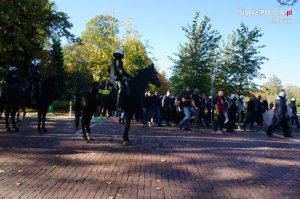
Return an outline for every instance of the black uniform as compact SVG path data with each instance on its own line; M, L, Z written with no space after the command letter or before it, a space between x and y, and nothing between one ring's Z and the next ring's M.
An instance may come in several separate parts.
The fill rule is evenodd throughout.
M255 108L256 100L254 99L250 99L247 104L246 120L244 124L244 131L249 123L250 124L250 128L252 129L254 124L255 114Z
M41 80L41 73L38 66L37 66L33 64L29 67L29 79L31 83L39 83Z
M41 88L40 83L42 79L41 77L41 73L38 66L33 64L29 67L29 81L32 89L31 96L32 100L32 104L36 104L38 100L39 92L41 92Z
M277 129L277 128L281 126L285 137L290 137L291 135L289 126L288 122L289 118L286 117L287 109L286 101L284 97L280 97L280 99L276 101L274 112L274 116L273 117L271 126L269 126L266 132L268 136L271 136L273 131Z
M292 114L291 121L292 124L296 123L298 129L299 128L300 128L299 122L298 118L297 113L296 101L291 101L291 103L289 105L292 110Z
M229 121L227 125L227 132L234 132L234 129L236 120L237 108L236 103L236 99L234 98L235 99L231 99L229 100L228 109L228 113Z
M20 82L20 78L16 72L15 71L11 71L4 77L4 81L5 80L7 85L13 85Z
M115 57L110 66L108 69L108 71L110 75L110 81L118 91L117 100L117 108L119 108L123 106L123 104L121 104L123 100L122 100L124 96L125 92L125 82L124 77L131 79L132 77L124 70L123 66L122 57L121 57L114 55Z
M172 99L172 97L170 96L165 95L162 99L163 107L162 106L163 115L162 120L165 120L166 124L169 125L170 125L170 121L172 113L171 111L172 111L171 103Z

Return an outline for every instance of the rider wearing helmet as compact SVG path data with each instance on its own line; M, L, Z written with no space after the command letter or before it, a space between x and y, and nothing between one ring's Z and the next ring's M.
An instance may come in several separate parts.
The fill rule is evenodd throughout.
M300 128L299 122L297 114L296 98L294 96L293 99L292 97L289 105L292 110L291 122L292 124L296 123L298 129L299 128Z
M277 97L274 111L274 115L273 117L271 126L269 126L266 132L268 136L272 136L272 132L281 126L285 137L292 137L290 131L289 125L288 122L289 118L287 116L287 110L286 97L286 93L282 91L278 95L278 99Z
M116 106L118 110L119 109L122 108L123 104L123 98L125 94L125 81L124 77L128 79L130 79L133 77L127 73L124 69L123 67L123 63L122 59L124 58L124 52L122 48L119 49L117 49L113 54L113 60L109 68L108 67L108 71L110 75L110 81L118 91L117 98L117 102Z
M10 66L8 70L9 70L8 74L6 75L4 79L5 79L7 85L15 85L13 84L19 83L20 79L20 78L17 72L17 67L13 66Z
M35 105L37 103L38 99L38 97L40 89L40 83L42 79L41 77L40 66L41 60L37 59L35 60L33 60L31 66L29 68L29 80L31 84L32 91L31 94L32 104Z

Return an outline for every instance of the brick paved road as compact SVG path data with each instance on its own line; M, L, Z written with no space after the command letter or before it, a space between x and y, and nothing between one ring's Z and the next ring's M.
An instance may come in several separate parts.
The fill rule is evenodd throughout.
M42 135L37 134L32 118L27 118L19 124L21 131L8 133L4 131L3 120L0 124L0 198L44 198L126 198L130 199L137 198L270 198L300 198L300 133L296 131L294 139L284 139L276 137L268 138L264 134L251 132L221 135L208 130L200 129L195 129L191 132L181 131L176 128L143 128L135 123L132 128L131 137L136 143L131 146L123 146L121 138L121 126L113 121L97 124L92 129L95 141L89 145L74 133L73 120L53 118L48 123L49 133Z

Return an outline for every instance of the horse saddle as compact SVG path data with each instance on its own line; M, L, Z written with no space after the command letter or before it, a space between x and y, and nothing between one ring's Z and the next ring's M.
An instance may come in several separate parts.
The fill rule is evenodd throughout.
M98 94L107 95L109 95L111 91L112 90L107 89L103 89L99 88L98 90Z
M109 80L104 80L100 82L99 81L98 88L98 92L96 93L104 95L109 95L111 92L113 88L113 86Z

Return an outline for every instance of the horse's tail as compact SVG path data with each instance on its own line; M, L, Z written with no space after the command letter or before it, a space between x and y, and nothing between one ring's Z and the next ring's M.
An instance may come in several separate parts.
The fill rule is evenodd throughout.
M79 91L78 90L75 96L75 123L76 129L78 129L80 117L81 117L81 104Z
M4 91L2 90L0 90L0 117L1 119L4 107Z

